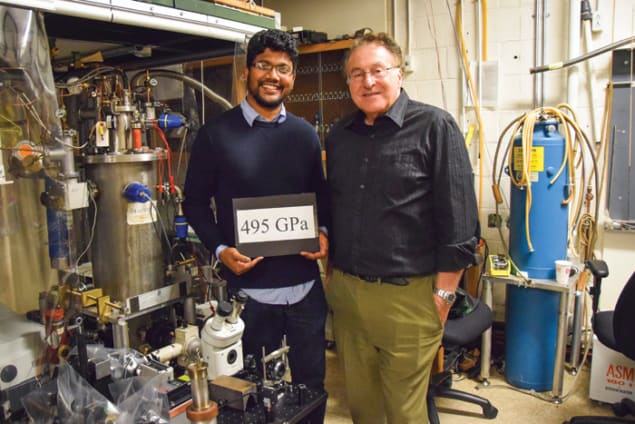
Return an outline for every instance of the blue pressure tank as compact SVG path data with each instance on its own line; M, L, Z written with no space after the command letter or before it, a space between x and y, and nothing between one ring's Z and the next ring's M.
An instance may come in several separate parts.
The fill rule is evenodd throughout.
M516 387L541 391L551 390L552 386L556 348L558 315L560 292L511 285L507 285L506 297L505 334L505 378L508 383Z
M528 246L525 218L527 202L527 188L511 186L510 217L509 223L510 237L509 244L511 257L519 269L528 273L529 278L555 279L555 270L554 261L566 258L568 227L568 206L561 203L568 197L569 180L567 166L553 184L549 183L557 173L562 163L565 153L565 140L558 130L558 124L555 120L536 122L533 132L531 170L531 206L529 214L529 230L533 251ZM513 172L518 181L523 164L520 135L513 142L513 164L509 172Z
M549 183L557 173L565 156L565 140L558 130L558 123L552 120L535 123L532 142L531 179L531 206L529 214L529 229L533 250L529 247L525 222L527 201L526 188L512 185L510 211L510 256L520 270L526 272L529 278L540 279L555 279L554 260L566 258L568 227L568 206L562 204L568 193L568 168L566 167L554 183ZM506 318L505 378L512 386L539 391L551 390L552 386L556 348L559 300L561 292L508 285L506 295ZM523 159L520 136L513 143L513 162L511 171L519 180Z

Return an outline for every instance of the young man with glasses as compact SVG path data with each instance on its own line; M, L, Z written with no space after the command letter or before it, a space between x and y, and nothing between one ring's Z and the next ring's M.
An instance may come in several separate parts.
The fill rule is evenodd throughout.
M471 165L461 131L449 113L430 105L411 100L402 88L402 55L400 47L387 35L370 33L358 39L347 54L345 68L351 98L359 110L336 124L328 135L326 147L327 173L331 204L331 223L329 227L331 276L326 292L333 315L335 341L346 381L348 404L355 424L410 424L428 423L426 396L431 367L443 334L443 328L464 268L474 264L479 228Z
M310 124L285 110L283 102L293 89L299 54L291 34L277 30L265 30L253 35L247 46L246 68L243 75L247 88L246 98L236 107L222 114L201 128L192 147L185 185L183 209L190 225L204 244L221 262L230 290L243 290L249 297L241 317L245 323L243 338L243 353L254 355L260 371L263 347L267 354L279 348L284 336L290 349L288 356L293 382L322 391L325 374L325 323L327 306L316 260L327 255L328 241L324 231L319 232L319 251L290 255L252 258L241 253L236 247L232 199L306 193L316 193L318 225L325 228L328 212L326 206L326 185L323 172L320 145L316 132ZM325 405L303 422L316 424L323 421ZM210 207L211 198L216 204L216 215Z

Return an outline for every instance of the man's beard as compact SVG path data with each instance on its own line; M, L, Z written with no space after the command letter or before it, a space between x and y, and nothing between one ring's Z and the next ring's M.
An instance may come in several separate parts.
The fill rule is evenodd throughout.
M249 90L250 95L251 95L258 105L264 108L269 109L274 109L281 105L287 96L283 94L280 97L274 100L268 100L262 97L259 93L259 87L266 82L258 82L255 90Z
M259 105L264 108L271 109L275 108L282 104L285 98L285 96L281 96L278 98L274 100L270 101L265 99L259 95L257 91L251 93L252 96L258 105Z

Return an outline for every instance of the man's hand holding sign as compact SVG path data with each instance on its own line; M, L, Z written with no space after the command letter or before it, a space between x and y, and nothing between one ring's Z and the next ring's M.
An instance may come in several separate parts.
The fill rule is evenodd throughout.
M328 240L327 235L317 229L316 202L314 193L302 193L304 194L284 195L233 199L235 226L236 246L225 249L220 255L220 259L235 275L240 275L250 270L267 256L277 256L295 254L299 254L308 259L314 260L326 257L328 250Z
M232 271L235 275L240 275L248 271L265 258L260 256L253 259L240 253L235 247L226 247L220 254L220 261Z
M317 252L310 253L312 252L301 251L300 254L304 257L311 260L315 260L324 258L328 255L328 251L329 245L327 235L323 231L319 231L319 246L320 250Z

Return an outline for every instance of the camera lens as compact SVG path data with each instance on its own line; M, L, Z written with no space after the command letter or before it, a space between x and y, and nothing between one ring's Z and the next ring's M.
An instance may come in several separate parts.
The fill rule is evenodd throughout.
M284 361L280 358L272 361L268 363L267 368L267 378L270 380L281 380L284 376L286 372L286 367Z

